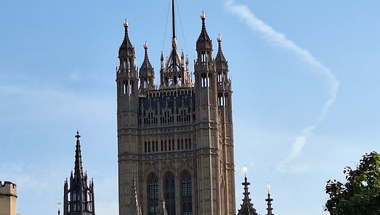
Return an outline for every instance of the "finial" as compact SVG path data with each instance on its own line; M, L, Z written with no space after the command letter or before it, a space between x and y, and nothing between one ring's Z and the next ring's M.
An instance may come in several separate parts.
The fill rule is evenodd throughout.
M147 44L146 40L143 46L143 47L146 51L149 47L148 42Z
M58 215L60 215L60 210L61 202L59 198L57 203L58 211Z
M81 136L79 135L79 131L77 129L77 133L75 137L77 138L78 141Z
M123 24L124 27L129 27L129 24L126 18Z
M246 177L247 168L245 163L243 169L244 173L245 177Z
M268 181L267 184L268 193L270 193L270 183Z
M218 43L222 42L222 38L220 34L219 34L217 38L217 42L220 42Z
M203 10L202 13L200 17L203 21L204 20L206 19L206 16Z

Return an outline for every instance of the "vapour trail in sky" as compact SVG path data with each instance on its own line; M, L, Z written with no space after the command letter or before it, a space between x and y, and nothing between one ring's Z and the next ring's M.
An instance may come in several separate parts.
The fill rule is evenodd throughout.
M313 70L324 76L329 87L330 98L323 105L320 116L318 120L323 120L329 110L330 107L336 99L339 85L339 83L332 72L320 62L308 51L300 47L292 41L286 38L284 34L276 31L270 26L265 23L261 20L255 17L255 16L246 5L240 5L236 4L231 0L225 2L225 7L228 11L242 19L249 28L255 33L261 34L265 40L274 44L281 48L289 51L300 58L304 62L313 68ZM287 157L281 161L278 167L281 171L288 171L287 164L301 153L302 149L306 143L308 138L316 127L314 124L303 129L301 135L296 137L292 147L291 151ZM301 168L292 168L291 166L290 171L296 172ZM301 169L307 171L307 167Z

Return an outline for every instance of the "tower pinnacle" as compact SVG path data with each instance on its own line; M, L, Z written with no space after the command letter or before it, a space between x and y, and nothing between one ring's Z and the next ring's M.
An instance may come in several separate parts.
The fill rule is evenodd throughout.
M140 91L141 93L145 93L148 90L150 90L154 88L154 70L150 62L148 55L148 50L149 46L146 40L143 46L143 47L145 51L145 55L144 60L140 68L139 76L140 80Z
M208 51L206 50L212 51L212 43L210 38L207 32L205 23L206 17L204 11L203 11L200 17L202 21L202 27L201 32L197 40L196 45L196 49L199 53L199 51L203 52Z
M244 181L242 184L244 187L244 195L243 202L241 205L241 207L238 212L238 215L258 215L255 208L254 208L250 198L249 195L250 194L248 186L250 185L250 182L247 181L247 177L245 177Z
M83 174L82 161L81 156L80 135L78 130L75 136L76 140L75 162L74 173L75 174L71 173L70 182L66 179L64 182L64 187L63 210L63 215L95 215L94 196L94 185L92 180L88 186L87 179L87 173ZM58 215L60 214L60 202L58 202Z
M74 175L74 179L80 180L81 179L83 175L82 158L81 154L80 137L81 137L78 130L76 136L76 138L77 139L76 142L75 160Z
M129 24L129 23L125 18L123 25L125 29L124 38L122 43L119 49L119 59L123 59L123 60L129 57L134 57L135 51L134 53L134 48L129 38L128 30Z
M267 186L268 188L268 195L267 199L264 200L267 201L267 214L265 215L274 215L273 212L272 203L270 203L274 200L270 197L270 185L269 182Z
M215 59L216 62L224 64L221 66L227 67L228 69L227 61L224 56L224 54L223 54L221 45L222 39L221 35L219 34L217 38L218 46L218 51L216 56Z

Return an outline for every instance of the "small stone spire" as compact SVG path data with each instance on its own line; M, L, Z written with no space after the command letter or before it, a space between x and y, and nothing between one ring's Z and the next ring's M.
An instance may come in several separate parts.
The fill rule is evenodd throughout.
M248 187L250 184L251 183L247 181L246 173L247 169L246 166L244 166L245 178L244 182L242 184L244 187L244 198L242 199L243 203L242 202L241 207L239 210L237 215L258 215L255 208L254 209L252 202L251 204L251 200L249 197L250 192L249 191Z
M61 202L58 198L58 200L57 204L58 210L57 214L60 215L61 213Z
M215 59L217 62L221 62L226 64L227 62L227 60L226 60L222 51L221 45L222 39L221 35L219 34L217 38L218 46L218 51L216 56Z
M126 18L123 24L124 28L125 28L125 32L123 41L119 49L119 59L125 60L128 57L134 57L135 53L134 48L129 38L128 30L129 24Z
M74 179L81 180L83 175L82 159L81 154L80 137L79 131L77 131L76 138L77 139L76 142L75 161L74 174Z
M143 47L145 51L145 55L144 60L140 68L139 76L140 80L140 91L141 93L145 93L148 89L150 89L154 88L154 70L150 62L148 55L148 50L149 46L146 40L143 46Z
M135 178L133 178L132 181L132 188L131 201L130 214L133 215L142 215L141 209L138 202L138 198L136 185Z
M125 29L124 39L122 45L125 45L125 47L132 47L132 45L129 38L128 30L129 24L126 18L123 24L123 25Z
M267 186L268 188L268 195L267 199L264 200L267 201L267 214L265 215L274 215L273 212L272 203L270 203L274 200L270 197L270 185L269 182Z
M149 46L147 42L145 40L145 42L143 46L143 47L145 51L144 61L143 62L140 68L140 71L145 69L148 70L152 70L153 68L151 64L148 56L148 52Z
M212 43L210 38L207 32L205 23L206 17L206 16L203 10L202 13L200 17L202 21L202 27L201 32L197 40L196 45L196 50L199 51L204 51L208 50L212 51Z

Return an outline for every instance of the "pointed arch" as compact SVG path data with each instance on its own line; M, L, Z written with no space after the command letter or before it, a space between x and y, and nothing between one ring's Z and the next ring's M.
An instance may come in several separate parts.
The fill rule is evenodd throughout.
M173 173L169 172L165 173L163 183L164 181L164 192L165 206L169 215L174 215L176 214L175 209L175 182Z
M181 214L184 215L192 215L192 182L191 175L188 170L184 170L181 174L180 180L181 184Z
M157 213L158 211L158 178L156 174L152 172L152 173L149 174L147 178L147 187L148 205L149 215L153 215Z

